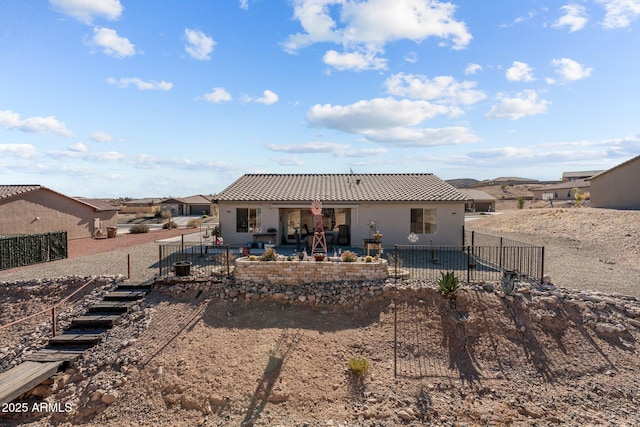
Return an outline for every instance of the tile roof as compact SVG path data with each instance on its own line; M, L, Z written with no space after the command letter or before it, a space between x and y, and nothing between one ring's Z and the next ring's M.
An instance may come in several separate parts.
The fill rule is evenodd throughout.
M557 184L554 184L534 189L534 191L538 191L557 190L566 189L579 188L590 187L590 183L588 179L577 179L577 180L561 182Z
M602 171L599 173L595 175L590 178L591 180L596 179L612 171L617 170L620 168L626 167L630 164L637 161L640 161L640 155L638 155L618 165L606 170Z
M467 195L471 199L478 201L492 201L497 200L497 198L483 191L475 189L468 189L464 188L466 189L459 189L459 191Z
M432 174L408 174L246 174L218 194L218 201L258 201L307 202L316 199L327 202L395 201L466 201L468 197L449 184Z
M7 199L19 196L23 194L39 190L46 190L60 195L74 201L81 203L90 207L97 211L118 211L119 209L101 200L70 197L40 185L0 185L0 200Z
M31 192L43 188L42 186L38 185L0 185L0 199L5 199L17 196L21 194Z

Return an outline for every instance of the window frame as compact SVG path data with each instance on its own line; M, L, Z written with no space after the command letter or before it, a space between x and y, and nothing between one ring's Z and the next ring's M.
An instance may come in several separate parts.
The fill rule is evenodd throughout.
M261 208L259 207L251 208L253 207L236 207L236 233L261 233Z
M417 234L435 235L437 232L437 208L410 208L410 232Z

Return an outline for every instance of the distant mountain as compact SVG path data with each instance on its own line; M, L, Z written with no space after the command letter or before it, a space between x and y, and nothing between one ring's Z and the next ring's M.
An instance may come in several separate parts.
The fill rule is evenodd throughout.
M475 179L469 178L459 178L461 179L456 179L446 180L446 182L453 186L457 188L468 188L475 185L479 183L479 181Z

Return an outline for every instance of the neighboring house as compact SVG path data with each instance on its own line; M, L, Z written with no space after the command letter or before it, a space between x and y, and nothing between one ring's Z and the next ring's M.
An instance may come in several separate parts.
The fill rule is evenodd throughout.
M493 196L483 191L474 189L459 189L459 191L468 196L470 200L467 201L465 205L465 210L468 212L488 212L492 211L495 212L496 204L497 199Z
M167 210L171 211L172 216L195 215L199 216L204 214L211 215L214 210L214 205L213 196L197 195L181 198L171 198L160 201L162 210Z
M564 172L562 175L562 182L564 182L587 179L603 171L601 170L596 170L594 171L584 171Z
M211 215L215 212L214 200L213 202L214 196L196 195L180 199L184 202L184 209L185 215Z
M532 189L534 200L575 200L575 189L577 188L580 194L590 192L590 185L589 181L582 179L578 179L578 180L562 182L557 184L545 186L540 188Z
M313 233L313 221L310 207L313 199L319 199L323 205L323 221L326 232L331 235L335 244L359 246L377 230L383 234L382 241L387 248L395 244L406 245L408 236L412 231L420 237L417 244L452 245L462 245L465 202L469 199L466 195L432 174L249 174L243 176L222 191L217 198L221 231L224 242L233 245L244 245L257 239L270 240L276 243L295 243L297 234L305 235Z
M591 189L591 197L590 206L595 207L623 209L640 209L640 156L637 156L621 164L594 176L590 179Z
M107 236L107 227L117 227L117 218L118 208L99 200L77 198L69 197L39 185L0 185L0 235L27 234L59 231L63 230L67 232L68 239L95 237L99 235Z

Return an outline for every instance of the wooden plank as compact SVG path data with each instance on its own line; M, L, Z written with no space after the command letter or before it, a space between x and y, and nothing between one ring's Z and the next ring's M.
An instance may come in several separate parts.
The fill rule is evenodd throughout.
M62 361L48 362L43 362L26 361L0 375L0 404L8 403L30 390L55 374L63 363Z
M72 362L82 356L85 351L84 349L54 348L44 348L30 355L25 358L26 361L43 362L52 362L56 361L67 362Z
M49 346L62 346L66 345L71 346L92 346L98 343L102 340L102 333L64 333L52 338L49 341Z
M104 295L104 301L132 301L141 299L148 293L143 290L117 290L115 291L109 292Z
M75 328L88 327L100 327L109 328L118 322L121 318L121 314L117 313L96 313L84 315L72 320L71 327Z
M92 305L94 306L89 307L88 312L106 312L123 313L129 311L134 304L135 306L135 302L111 301L103 301Z

